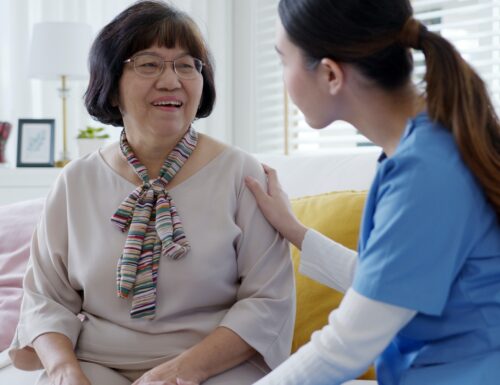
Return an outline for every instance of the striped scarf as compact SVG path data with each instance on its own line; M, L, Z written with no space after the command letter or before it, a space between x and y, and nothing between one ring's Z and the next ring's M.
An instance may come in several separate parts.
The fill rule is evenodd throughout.
M133 294L132 307L130 312L131 318L153 319L156 311L156 291L159 261L161 256L168 257L174 260L181 258L189 251L189 245L174 203L166 187L183 165L193 151L197 144L198 135L194 129L190 128L184 137L180 140L164 162L157 179L150 181L147 170L138 160L132 150L126 138L125 129L121 133L120 146L121 150L128 162L143 182L142 186L137 187L122 203L111 219L119 228L123 232L128 231L126 242L117 267L117 296L127 299L131 290Z

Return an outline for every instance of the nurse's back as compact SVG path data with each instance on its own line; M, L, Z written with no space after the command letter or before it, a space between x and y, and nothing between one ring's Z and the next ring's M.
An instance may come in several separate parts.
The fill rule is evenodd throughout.
M435 202L440 202L435 212L415 213L414 218L423 214L434 225L414 230L412 240L416 234L426 234L424 244L414 244L413 263L421 268L414 272L416 282L420 281L421 287L415 290L415 303L422 304L416 317L402 330L381 357L380 383L385 384L384 374L389 377L399 377L395 372L406 366L409 370L400 377L400 384L457 384L457 376L465 384L485 384L496 383L500 377L500 225L493 207L488 201L481 187L462 159L450 132L439 125L431 122L426 114L421 114L411 122L394 156L381 164L381 168L399 167L405 169L409 184L416 183L413 189L416 202L427 190L425 183L433 186L432 196L427 194ZM399 362L388 370L386 363ZM415 172L408 172L411 167Z

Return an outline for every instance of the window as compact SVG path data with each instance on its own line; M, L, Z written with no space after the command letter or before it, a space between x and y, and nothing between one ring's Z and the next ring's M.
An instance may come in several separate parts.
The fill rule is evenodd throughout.
M459 1L453 0L414 0L413 5L416 17L424 23L432 31L440 34L452 42L462 55L480 75L487 85L497 112L500 102L500 0L463 0ZM415 81L421 80L425 70L423 54L418 51L415 55Z
M287 138L285 130L287 114L286 115L285 93L282 80L282 71L280 61L275 49L275 38L278 0L257 0L252 11L255 25L253 50L254 54L255 94L254 98L255 114L255 152L263 153L284 152Z
M274 42L278 0L256 0L252 16L255 33L254 49L255 83L255 148L255 152L293 153L315 151L363 151L360 147L371 146L370 142L356 131L354 127L344 122L337 122L322 130L314 130L309 127L297 107L287 98L282 82L279 60L274 50ZM478 72L488 86L494 104L497 109L500 104L500 0L412 0L415 17L427 25L430 30L441 34L453 43L465 58ZM423 54L417 51L414 55L415 64L414 79L416 83L421 83L425 68Z

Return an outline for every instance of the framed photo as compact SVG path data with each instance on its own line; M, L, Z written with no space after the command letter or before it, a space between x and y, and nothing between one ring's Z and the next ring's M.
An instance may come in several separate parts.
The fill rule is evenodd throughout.
M17 161L17 167L54 167L54 151L55 119L19 119L18 124L18 138Z

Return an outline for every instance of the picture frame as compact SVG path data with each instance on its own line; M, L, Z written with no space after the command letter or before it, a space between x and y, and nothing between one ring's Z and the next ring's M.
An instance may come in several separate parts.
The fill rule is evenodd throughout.
M55 119L18 119L18 126L17 162L17 167L54 167L55 122Z

